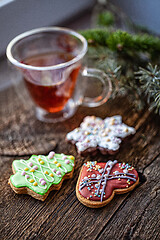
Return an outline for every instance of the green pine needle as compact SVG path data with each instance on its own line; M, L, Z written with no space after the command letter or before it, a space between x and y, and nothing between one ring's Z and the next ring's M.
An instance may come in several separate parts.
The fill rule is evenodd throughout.
M157 111L155 112L160 114L160 68L159 70L156 64L154 67L153 67L151 63L149 63L146 69L140 67L138 72L136 72L137 77L135 78L139 79L140 83L142 84L141 87L143 91L147 97L148 104L150 104L150 109L156 108L154 109Z

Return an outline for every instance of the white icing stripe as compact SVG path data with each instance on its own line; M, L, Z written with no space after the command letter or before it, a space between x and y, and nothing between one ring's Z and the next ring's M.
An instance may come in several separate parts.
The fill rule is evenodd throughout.
M61 173L61 174L56 174L50 166L50 164L57 165L52 162L55 160L57 160L57 162L60 162L64 164L66 159L70 160L69 164L66 165L69 165L74 166L74 165L71 161L71 159L67 157L67 156L63 154L64 155L60 154L62 155L58 157L54 156L53 159L50 160L49 158L43 155L36 156L32 156L30 159L30 161L37 165L38 169L35 170L33 167L28 165L28 162L24 161L26 160L21 159L20 162L22 164L30 170L33 168L37 173L41 173L42 174L44 179L48 182L53 183L55 180L55 178L44 173L43 168L48 169L52 172L51 173L59 178L63 177L62 176L62 172L64 172L66 174L68 172L66 168L63 166L58 167ZM26 175L28 175L33 178L35 182L37 182L38 187L42 189L46 189L47 188L47 184L46 182L45 186L39 184L40 180L40 178L34 174L34 172L27 171L25 175L25 178L28 183L32 186L33 185L26 177ZM44 161L45 165L44 167L38 160L39 159L41 159L41 161ZM25 170L21 168L17 168L17 170L22 172L25 171ZM59 157L63 157L64 156L67 158L63 159Z
M36 177L39 181L40 178L36 176L34 176L34 174L30 172L27 171L27 173L25 176L26 181L32 186L32 182L31 184L28 179L26 177L26 175L30 175L32 176L35 181L37 181L35 179ZM20 162L26 166L27 168L28 166L25 161L26 160L20 160ZM41 186L37 183L39 188L46 189L47 188L47 184L45 187ZM17 170L22 172L23 170L24 172L24 169L18 168Z
M39 171L39 172L43 174L43 176L47 181L52 183L54 180L54 178L50 176L45 174L42 168L44 166L42 165L37 161L35 161L35 158L31 158L31 162L32 161L37 164L38 164L39 168L40 166L41 171ZM50 167L45 166L45 168L46 168L52 171ZM53 179L51 180L50 180L46 177L49 176L51 178ZM36 170L37 171L38 173L38 170ZM41 159L42 159L42 158L41 157ZM43 158L43 160L44 160L44 159Z

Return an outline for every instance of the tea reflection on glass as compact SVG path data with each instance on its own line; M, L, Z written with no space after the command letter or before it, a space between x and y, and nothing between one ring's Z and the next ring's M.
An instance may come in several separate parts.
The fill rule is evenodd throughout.
M82 61L87 51L87 41L79 34L69 29L56 27L49 27L47 28L35 29L20 35L13 39L9 44L7 48L7 56L10 62L22 73L24 81L30 95L36 106L36 115L39 120L46 122L56 122L64 120L72 116L79 105L83 105L91 107L98 106L107 101L111 93L111 83L109 78L101 70L83 67ZM91 85L91 81L87 81L87 77L95 77L102 83L103 87L101 95L94 98L88 98L84 97L84 91Z

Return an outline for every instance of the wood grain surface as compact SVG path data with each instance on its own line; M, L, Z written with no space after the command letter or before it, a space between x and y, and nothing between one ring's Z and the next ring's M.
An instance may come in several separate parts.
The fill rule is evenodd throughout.
M160 216L159 212L160 202L160 188L159 184L160 172L160 118L147 110L139 111L134 111L132 105L128 101L126 97L110 100L102 106L97 108L84 108L80 107L74 116L70 119L62 123L54 124L48 124L39 122L34 115L34 108L27 98L24 89L21 89L21 97L17 96L16 90L12 87L0 92L0 171L1 207L0 216L1 222L0 239L25 239L34 240L56 239L60 240L65 239L99 239L103 240L122 239L142 239L147 240L160 239ZM8 184L8 179L12 173L11 166L13 160L22 158L26 159L33 154L46 154L53 149L58 153L73 154L76 158L76 164L73 178L68 180L64 181L62 188L58 191L52 191L44 202L39 201L27 195L19 195L15 194ZM110 159L117 159L118 161L127 162L133 165L139 173L140 183L132 192L114 197L110 204L100 209L91 209L84 206L76 199L75 188L80 169L83 163L89 160L106 161ZM78 126L85 116L90 115L95 115L103 118L118 114L122 115L123 121L127 124L135 127L137 132L132 139L122 145L119 153L111 157L99 155L85 158L78 156L74 146L65 142L66 133Z

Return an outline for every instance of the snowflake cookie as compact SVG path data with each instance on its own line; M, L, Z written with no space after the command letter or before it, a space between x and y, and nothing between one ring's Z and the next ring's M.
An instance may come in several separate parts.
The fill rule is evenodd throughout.
M75 144L78 151L81 155L87 155L88 153L92 153L92 156L96 154L98 149L103 155L109 154L111 155L117 153L118 149L119 150L122 139L125 139L131 135L135 134L136 130L132 127L127 126L126 124L122 123L122 117L118 115L117 116L109 117L105 118L104 120L98 117L93 116L89 116L85 117L83 121L80 125L81 126L77 128L67 134L66 139L67 141L72 143Z

